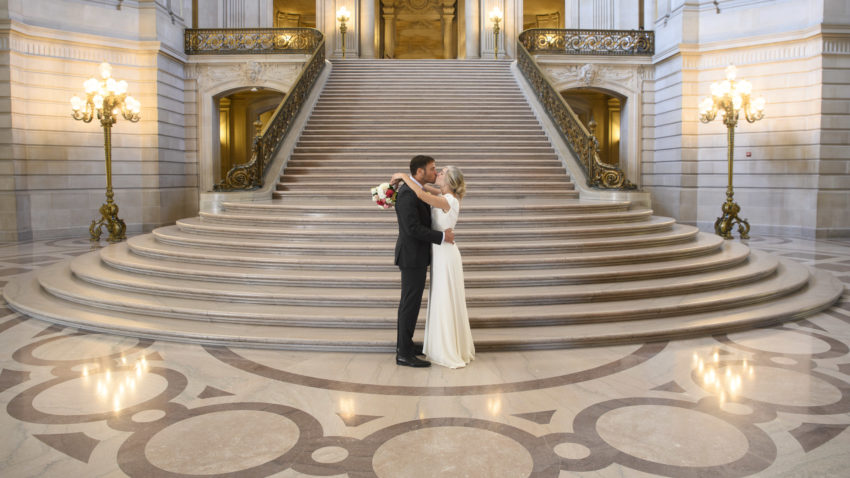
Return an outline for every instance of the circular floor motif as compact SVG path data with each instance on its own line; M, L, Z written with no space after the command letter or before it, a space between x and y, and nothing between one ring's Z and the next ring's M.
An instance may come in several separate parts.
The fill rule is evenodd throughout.
M610 352L613 347L581 349L575 349L575 360L564 359L563 355L566 351L560 350L558 360L544 360L547 352L539 351L534 354L540 369L518 358L519 354L510 354L513 364L494 366L496 371L488 382L474 385L455 385L451 384L484 369L486 365L483 360L477 360L463 370L450 370L450 375L445 375L441 367L415 370L400 366L397 376L375 375L375 357L388 361L392 360L392 355L360 354L345 355L346 359L368 361L362 370L349 370L347 360L346 367L327 367L328 362L340 361L339 356L316 361L318 366L306 370L303 365L303 353L299 361L285 362L271 362L269 351L255 350L236 350L224 347L205 347L206 351L215 358L235 368L273 380L322 389L383 395L432 396L451 396L517 392L550 388L593 380L630 369L643 363L659 354L667 346L666 341L635 346L622 346L616 356ZM512 381L508 377L512 369L520 370L525 377L532 368L539 371L541 378ZM441 386L422 386L421 383L439 383Z
M56 415L63 415L70 411L78 415L101 414L117 411L149 401L162 394L168 388L168 382L164 377L154 374L146 374L139 376L132 370L125 370L109 374L108 382L105 373L95 374L59 383L36 396L32 404L34 408L44 413Z
M729 340L738 345L753 351L762 351L780 354L813 355L830 351L830 344L818 338L807 333L802 333L798 331L780 328L760 329L758 335L751 332L743 332L728 335Z
M52 362L58 361L67 362L90 361L97 358L113 356L133 349L138 345L139 340L135 338L112 335L90 334L81 335L75 334L60 339L48 342L33 350L32 354L35 359Z
M407 478L412 476L445 477L468 476L506 476L525 477L530 475L534 464L529 452L522 445L507 437L487 430L458 427L439 427L416 430L394 437L383 444L373 455L373 466L376 474L381 478ZM404 467L399 467L399 463L404 463Z
M118 449L117 461L123 472L132 477L177 477L213 475L219 477L248 478L269 476L288 469L302 455L309 444L322 436L322 428L319 422L309 414L290 406L261 402L238 402L213 405L192 409L176 404L169 404L165 418L148 424L133 424L135 431Z
M69 367L81 364L116 359L136 353L149 347L154 342L147 339L127 338L98 334L81 333L49 337L29 344L16 350L13 354L13 359L21 363L40 366L64 366Z
M251 468L270 461L290 450L298 442L299 430L297 425L285 417L274 413L251 410L233 410L216 412L195 416L177 423L166 428L152 437L145 448L145 453L150 463L159 468L170 472L197 475L229 473Z
M586 446L576 443L560 443L554 447L554 452L560 457L572 460L580 460L589 457L591 454L591 450Z
M680 467L706 467L719 466L738 460L746 454L749 448L747 438L743 433L729 423L702 412L683 408L651 405L617 408L601 416L597 422L597 431L606 442L617 449L639 459ZM697 440L693 435L697 430L701 438Z
M319 463L325 464L338 463L344 461L348 456L348 451L344 448L336 446L327 446L313 451L312 459Z
M752 377L742 381L739 396L765 403L789 407L808 407L823 406L835 403L842 399L842 391L833 384L819 378L812 374L803 373L783 368L755 365Z

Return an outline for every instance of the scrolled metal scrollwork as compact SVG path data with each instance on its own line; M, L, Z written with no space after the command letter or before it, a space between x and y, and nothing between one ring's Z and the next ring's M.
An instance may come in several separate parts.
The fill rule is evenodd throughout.
M637 188L635 184L628 180L620 169L601 160L598 154L599 142L592 132L587 130L566 102L543 73L523 43L522 36L517 46L517 66L527 80L538 98L557 127L562 137L578 159L584 171L589 186L597 188L631 190Z
M266 170L289 130L310 92L325 65L325 51L324 40L317 44L312 56L296 80L293 86L284 98L273 114L271 119L254 138L252 158L249 162L234 166L225 176L220 183L214 186L214 191L244 190L262 187Z
M184 45L186 54L275 54L312 53L323 40L323 36L318 30L311 28L245 28L243 29L186 29L184 35Z
M519 42L530 52L540 52L585 55L615 55L619 56L636 55L654 55L654 32L642 30L584 30L562 29L530 29L520 33Z

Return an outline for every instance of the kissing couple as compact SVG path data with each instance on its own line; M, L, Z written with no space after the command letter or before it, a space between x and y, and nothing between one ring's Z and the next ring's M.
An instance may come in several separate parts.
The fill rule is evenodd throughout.
M451 368L463 367L474 359L475 354L466 305L461 255L455 243L454 228L458 219L461 201L467 190L461 170L451 165L438 171L434 158L419 154L410 160L410 174L400 173L393 174L390 185L398 185L395 206L399 230L395 251L395 263L401 271L401 295L398 312L396 363L403 366L428 367L433 363ZM427 306L424 341L420 348L412 341L421 305L429 264L431 268L430 293ZM429 360L420 359L417 355L425 355Z

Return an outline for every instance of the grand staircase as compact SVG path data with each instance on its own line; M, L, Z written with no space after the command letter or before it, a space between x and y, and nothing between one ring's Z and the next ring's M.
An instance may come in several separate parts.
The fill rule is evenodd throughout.
M541 349L670 339L760 326L802 317L829 306L844 290L834 277L683 225L628 203L582 200L512 74L508 61L337 61L309 121L283 171L273 197L265 202L224 203L222 212L203 214L33 273L6 286L5 298L18 311L52 322L112 333L190 342L289 349L393 351L400 276L392 261L397 229L394 211L378 209L371 201L368 189L405 168L412 155L428 154L436 158L438 166L457 165L464 171L469 187L455 234L464 260L469 313L477 350Z

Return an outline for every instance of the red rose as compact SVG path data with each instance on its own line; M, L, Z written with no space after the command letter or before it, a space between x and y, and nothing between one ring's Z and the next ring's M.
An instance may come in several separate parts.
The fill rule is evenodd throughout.
M378 205L383 206L385 203L386 202L382 199L379 199L377 202Z
M394 193L394 191L390 189L389 188L386 192L386 197L389 198L393 197Z

